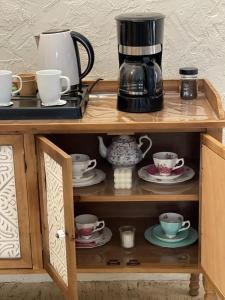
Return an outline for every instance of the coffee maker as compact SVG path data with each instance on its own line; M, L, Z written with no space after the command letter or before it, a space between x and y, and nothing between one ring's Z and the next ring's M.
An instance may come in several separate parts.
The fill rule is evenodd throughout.
M163 85L161 64L162 64L163 35L164 25L164 15L157 13L132 13L128 14L123 14L116 17L117 26L118 48L120 72L119 75L119 85L117 106L118 110L137 113L140 112L152 112L161 110L163 107Z

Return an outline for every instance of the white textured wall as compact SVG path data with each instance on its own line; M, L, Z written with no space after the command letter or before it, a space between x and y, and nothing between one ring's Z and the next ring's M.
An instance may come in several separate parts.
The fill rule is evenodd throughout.
M69 28L84 34L89 38L95 48L96 60L93 71L89 74L89 78L103 77L109 79L117 78L118 70L116 32L116 27L114 16L125 12L148 11L163 12L166 16L165 25L163 65L164 78L174 78L178 76L178 67L183 66L199 66L200 76L210 78L225 100L225 1L221 0L125 0L9 0L0 0L0 68L6 68L18 72L35 70L37 61L36 56L37 52L33 35L47 29L54 28Z

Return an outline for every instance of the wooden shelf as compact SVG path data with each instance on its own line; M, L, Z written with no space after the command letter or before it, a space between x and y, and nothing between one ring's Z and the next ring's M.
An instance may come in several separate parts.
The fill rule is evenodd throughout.
M205 131L206 128L221 128L225 127L224 113L220 96L211 84L206 80L199 79L198 84L199 90L197 99L192 101L181 100L179 94L179 80L164 80L164 107L162 111L138 114L131 114L117 110L117 97L118 81L107 81L99 82L92 92L83 118L75 120L59 120L55 119L47 120L2 120L0 126L0 130L3 134L9 132L13 132L46 133L102 133L143 132L193 131Z
M117 202L126 201L199 201L199 181L196 175L192 180L182 183L171 185L165 185L154 183L146 182L136 177L134 180L133 188L129 190L115 189L114 188L113 178L112 171L106 170L107 177L105 181L99 184L93 186L80 188L74 188L74 199L83 202L96 202L119 201Z
M198 243L187 247L173 249L163 248L152 245L144 239L144 230L154 223L150 218L113 218L106 221L106 225L112 230L113 234L112 240L104 246L92 249L77 249L77 269L79 273L112 272L137 272L135 273L144 272L158 272L193 273L198 272ZM118 227L122 225L135 225L136 229L136 245L133 249L127 250L120 247ZM137 259L140 263L140 265L134 266L127 266L127 262L131 259ZM120 261L120 265L114 266L108 266L107 263L111 259L116 259Z

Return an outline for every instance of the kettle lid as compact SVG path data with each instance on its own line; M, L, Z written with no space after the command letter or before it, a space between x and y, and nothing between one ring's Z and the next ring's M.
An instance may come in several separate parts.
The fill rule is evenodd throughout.
M49 30L41 33L44 34L50 34L61 33L66 32L71 30L69 29L53 29Z

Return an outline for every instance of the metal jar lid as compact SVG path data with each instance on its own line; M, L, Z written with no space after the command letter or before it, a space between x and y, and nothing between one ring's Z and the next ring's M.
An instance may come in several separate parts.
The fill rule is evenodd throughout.
M197 75L198 73L198 68L194 67L183 67L179 69L179 74L184 75Z

